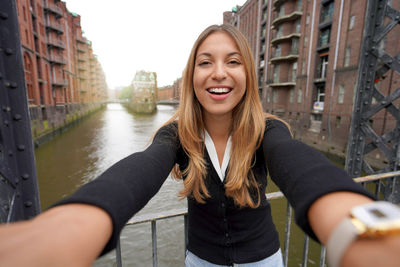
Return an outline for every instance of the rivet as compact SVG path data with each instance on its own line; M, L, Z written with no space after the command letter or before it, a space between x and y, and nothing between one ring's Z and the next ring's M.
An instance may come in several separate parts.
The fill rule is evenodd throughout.
M18 121L22 119L22 116L19 114L15 114L14 116L14 120Z
M18 198L21 196L19 192L17 192L16 195L17 199Z
M6 106L2 106L2 110L5 112L8 112L12 109L10 107Z
M22 179L25 180L29 179L29 174L25 173L21 175Z
M6 87L10 87L10 82L9 81L5 81L4 84Z
M15 180L16 185L17 184L19 183L19 179L17 177Z
M14 53L13 49L9 48L6 48L4 51L6 55L12 55Z
M357 155L361 155L361 154L358 150Z
M5 120L4 123L5 126L9 126L9 124L8 120Z
M359 162L360 160L359 156L358 158L357 156L356 161Z
M386 105L388 103L385 101L381 101L382 106L383 105Z
M10 85L10 87L14 89L15 88L17 88L17 83L15 82L11 82Z
M8 154L10 157L13 156L13 152L10 150L9 149Z
M359 137L359 141L362 141L363 139L363 137Z
M9 211L9 205L4 205L4 209L7 211Z
M32 202L31 201L27 201L25 202L24 203L25 207L31 207L32 206Z
M363 105L364 103L364 105L368 105L368 101L364 101Z
M360 172L358 171L353 172L356 174L357 174Z
M17 149L20 151L24 151L25 150L25 146L23 145L18 145Z
M6 20L8 18L8 14L3 12L0 12L0 18Z

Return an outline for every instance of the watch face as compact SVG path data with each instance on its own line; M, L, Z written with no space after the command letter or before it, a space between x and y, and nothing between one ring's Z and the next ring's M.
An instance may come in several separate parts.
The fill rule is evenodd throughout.
M364 205L353 208L351 212L352 217L356 218L364 224L368 229L372 229L376 231L389 231L393 229L396 230L396 229L400 230L400 208L396 205L392 204L388 202L381 201L377 201Z

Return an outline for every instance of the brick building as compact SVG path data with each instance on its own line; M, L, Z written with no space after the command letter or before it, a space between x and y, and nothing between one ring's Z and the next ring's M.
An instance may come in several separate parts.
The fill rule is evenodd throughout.
M367 1L357 0L350 1L340 0L248 0L243 6L238 8L236 12L223 12L224 22L237 26L248 39L254 56L259 81L260 97L265 111L278 115L289 122L296 137L324 151L341 156L345 155L353 108L354 97L357 86L358 69ZM382 110L369 122L376 132L381 134L394 127L395 119ZM400 32L398 28L378 44L388 53L393 55L400 50ZM392 70L389 79L381 80L376 84L384 94L397 87L400 79ZM400 5L399 1L392 1L392 5ZM377 152L374 157L379 160L381 155ZM251 11L254 16L248 16ZM257 38L256 45L253 38ZM257 6L258 12L254 10Z
M49 130L59 127L71 118L87 112L100 102L106 100L107 94L107 88L104 73L96 57L92 52L91 43L83 37L80 22L80 16L69 12L64 2L57 0L17 0L17 5L22 51L29 108L34 138Z

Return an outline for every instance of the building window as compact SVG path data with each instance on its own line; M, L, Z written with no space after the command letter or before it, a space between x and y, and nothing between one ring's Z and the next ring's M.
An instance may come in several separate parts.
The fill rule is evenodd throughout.
M296 82L297 72L297 62L294 62L292 66L292 82Z
M349 30L352 30L354 27L355 21L355 17L353 14L350 18L349 25Z
M25 30L25 35L27 44L29 44L29 37L28 30Z
M336 128L339 128L341 124L341 116L336 116L336 119L335 124Z
M277 27L276 38L282 37L283 33L283 31L281 25L280 25Z
M280 79L280 65L276 65L274 66L273 79L273 83L279 83Z
M24 21L27 21L26 9L24 5L23 7L23 15Z
M320 23L325 23L331 21L333 16L334 6L334 2L332 1L328 3L327 4L322 6L321 16L321 20Z
M281 55L281 48L282 48L281 44L278 44L275 49L275 57L280 57Z
M339 85L338 98L338 103L341 104L345 101L344 100L345 89L344 85L340 84L342 85Z
M327 74L328 60L328 52L321 54L320 55L320 56L317 73L317 78L320 79L325 79Z
M278 17L281 17L285 15L285 12L284 5L281 5L279 8L278 13Z
M301 21L302 20L298 19L296 21L296 33L300 33L301 29Z
M325 86L323 85L318 85L316 91L316 102L322 102L322 103L324 102L325 94Z
M345 53L344 66L347 67L350 65L351 48L349 47L347 47Z
M330 41L330 31L331 31L330 27L328 28L327 28L321 31L320 35L319 44L320 47L323 47L328 45Z
M291 90L290 88L289 95L289 102L292 103L293 103L294 97L294 88L292 88Z
M292 54L297 55L298 53L298 46L299 40L297 38L293 38L292 40L291 53Z
M277 90L272 90L272 102L275 103L277 102L278 95L277 94Z
M300 11L302 10L302 0L298 0L297 3L297 10Z
M303 59L302 64L302 75L306 74L306 63L305 59Z
M302 89L300 88L298 88L297 95L297 103L301 103L302 101L302 96L303 98L302 93Z

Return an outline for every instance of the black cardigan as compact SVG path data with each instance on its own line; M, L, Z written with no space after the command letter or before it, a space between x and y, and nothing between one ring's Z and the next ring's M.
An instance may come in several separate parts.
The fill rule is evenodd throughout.
M207 153L205 153L207 168L206 186L212 196L203 204L198 203L192 198L188 197L189 238L188 249L199 257L216 264L246 263L261 260L275 253L279 248L279 239L271 218L270 205L263 194L261 194L261 205L256 209L236 207L232 199L225 196L224 186L216 172ZM74 194L56 204L81 203L93 204L105 210L111 216L113 223L113 235L101 254L106 253L115 247L121 230L129 219L144 206L159 190L175 163L184 169L189 159L179 143L176 122L163 127L157 132L152 143L145 151L132 154L111 167L98 178L82 187ZM253 172L260 187L260 192L264 192L267 185L267 168L271 177L285 195L294 209L296 221L307 234L317 240L307 220L307 210L315 200L326 193L338 191L349 191L371 196L360 186L352 181L344 171L338 168L317 151L292 138L286 126L281 122L274 120L268 120L262 144L256 152Z

